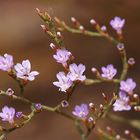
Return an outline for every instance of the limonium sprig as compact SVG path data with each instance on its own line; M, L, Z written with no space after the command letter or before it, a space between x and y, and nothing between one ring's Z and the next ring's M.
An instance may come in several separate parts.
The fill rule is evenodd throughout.
M53 56L54 60L62 66L63 70L57 73L56 76L58 81L51 83L58 88L62 92L66 92L67 98L62 100L59 104L53 107L48 106L41 103L40 102L36 103L24 97L24 89L28 82L34 81L39 74L39 71L31 71L31 64L30 60L26 59L21 62L14 65L13 56L9 54L4 54L4 56L0 56L0 70L7 72L9 76L13 78L18 84L21 90L20 94L11 87L9 87L6 91L0 90L0 96L4 96L8 97L13 100L17 100L25 104L27 104L30 109L30 113L28 114L24 113L21 109L17 111L16 107L9 107L5 104L2 108L2 110L0 113L0 117L3 122L9 123L9 126L7 127L0 126L1 133L0 136L0 140L4 139L6 135L22 127L30 122L35 115L40 113L43 111L48 111L62 116L74 122L75 125L80 135L81 140L87 140L89 136L93 131L95 127L95 130L101 139L121 139L126 140L115 132L110 126L106 127L107 132L98 126L99 121L107 116L111 121L115 121L123 123L130 122L127 124L133 127L139 129L139 126L134 124L139 124L140 122L139 120L131 120L115 114L118 111L129 111L133 109L138 112L140 112L140 102L139 95L135 93L136 83L132 78L127 78L129 67L135 64L134 58L129 58L128 60L123 39L123 28L125 24L125 19L116 16L110 21L109 25L115 30L117 35L117 39L112 37L108 32L107 26L103 25L101 26L96 20L92 19L90 21L92 28L96 28L94 32L86 29L75 17L71 17L71 21L75 27L68 26L65 22L60 20L57 18L53 18L46 12L41 11L40 9L36 8L38 15L42 18L45 23L41 25L43 32L48 34L52 38L54 42L50 43L50 47L54 52ZM102 37L108 40L113 43L120 55L122 62L122 70L120 76L117 69L111 64L101 67L101 72L95 67L91 68L92 73L95 74L95 79L91 78L87 78L86 71L87 67L79 61L79 64L75 63L75 58L69 50L67 50L64 41L64 37L62 33L63 29L73 33L81 34L93 37ZM97 105L95 104L93 99L89 100L93 102L86 103L82 102L79 106L76 101L75 107L71 110L72 102L71 102L75 89L79 83L83 83L79 86L86 85L90 85L99 84L103 82L112 83L116 85L113 91L110 91L111 95L107 95L110 93L102 93L98 95L103 98L102 102ZM125 130L124 134L128 136L134 140L139 140L133 133L128 130ZM55 21L57 24L56 26Z

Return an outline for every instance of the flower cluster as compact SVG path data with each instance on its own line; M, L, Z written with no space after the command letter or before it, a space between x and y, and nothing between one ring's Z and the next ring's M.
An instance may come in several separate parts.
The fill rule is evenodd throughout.
M53 56L56 62L62 65L64 69L56 74L58 81L53 82L53 85L59 88L59 91L66 92L67 98L61 101L58 105L54 107L50 107L46 105L39 103L35 103L28 99L23 96L24 87L28 81L33 81L39 73L38 71L31 71L31 64L29 60L23 60L22 63L18 63L14 66L13 56L8 54L4 54L4 56L0 56L0 70L8 72L8 75L15 79L20 86L21 96L15 95L13 90L10 87L6 92L1 90L0 95L8 96L12 99L21 101L26 104L30 105L31 111L29 115L24 115L22 111L16 112L15 108L6 106L3 107L0 113L0 117L5 123L5 121L11 124L11 128L4 128L0 126L1 132L0 138L4 139L3 138L6 134L11 132L23 126L27 123L38 113L42 111L48 111L56 113L74 121L77 128L80 133L82 139L87 140L87 138L96 125L98 120L105 117L109 111L112 106L114 111L129 111L133 106L133 104L137 106L133 107L136 111L140 111L140 106L137 104L140 103L139 96L133 93L136 85L132 78L125 79L126 77L129 66L134 66L135 62L134 58L130 58L127 60L125 49L122 39L122 29L125 23L125 19L121 19L120 17L116 17L110 21L110 24L116 32L118 36L118 39L113 38L108 32L105 25L101 26L93 19L90 20L91 25L98 31L92 33L92 32L85 29L85 28L76 18L72 17L71 20L76 28L72 28L68 26L63 22L56 18L54 19L64 30L65 28L69 31L84 34L91 36L93 35L103 37L109 40L114 43L117 47L122 58L123 68L119 78L114 78L117 74L117 69L111 64L101 67L101 74L97 69L93 67L92 72L96 75L96 79L88 78L84 75L85 69L86 71L86 66L82 64L78 64L78 65L74 62L74 58L71 52L70 52L64 48L63 37L61 33L55 27L52 19L47 12L43 13L37 8L36 10L41 18L45 21L46 25L41 25L44 32L49 34L54 40L57 45L56 47L52 42L49 46L56 52ZM98 108L92 102L88 105L84 103L75 106L71 114L66 113L63 109L70 106L69 98L70 99L74 90L78 83L82 83L86 85L90 85L99 83L103 82L114 83L117 87L115 90L120 92L113 93L113 95L111 98L104 93L102 95L104 103L100 104ZM118 139L122 138L120 136L115 134L113 130L109 126L108 129L111 133L111 137L102 132L99 128L100 135L105 135L104 139L105 138ZM22 120L16 122L15 117ZM113 115L107 115L111 118L114 118ZM117 119L120 117L115 117L116 120L124 120L122 119ZM128 131L125 133L130 134ZM121 85L118 87L119 83Z
M114 106L113 110L114 108L114 111L121 111L125 110L127 111L131 109L130 103L129 105L130 100L129 96L132 96L133 94L133 90L135 89L136 85L136 83L132 80L134 79L129 78L125 81L121 81L120 84L120 90L119 97L113 105Z
M26 80L33 81L35 78L39 73L40 72L34 71L31 72L31 64L29 60L23 60L22 64L18 63L14 66L13 57L13 56L8 54L4 54L4 58L3 56L0 56L0 70L9 72L11 75L11 73L16 75L16 77L21 79Z
M64 67L64 68L68 65L68 70L68 72L63 72L63 71L58 73L56 76L58 80L58 81L52 83L56 86L60 88L58 89L63 92L67 92L68 89L72 86L75 81L79 81L83 82L86 78L85 74L84 76L83 74L86 68L85 65L81 64L77 65L75 63L69 64L69 66L67 63L68 60L70 60L71 52L70 52L65 49L57 49L57 51L55 55L53 55L54 59L59 63L61 63Z

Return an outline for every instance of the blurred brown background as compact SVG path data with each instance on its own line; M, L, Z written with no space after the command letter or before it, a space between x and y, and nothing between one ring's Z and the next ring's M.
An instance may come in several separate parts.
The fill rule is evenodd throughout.
M115 16L119 16L126 19L126 24L124 30L126 48L128 53L128 57L134 56L136 60L136 65L130 71L129 75L136 81L139 86L140 82L139 77L140 67L139 63L140 49L139 37L140 31L140 0L67 0L26 0L22 1L16 0L0 0L0 54L8 53L13 55L15 63L20 62L24 59L30 59L32 65L32 69L40 72L40 74L35 81L30 83L26 88L25 92L25 96L35 102L40 102L52 106L57 105L66 95L62 93L58 93L58 89L52 85L52 82L56 80L56 73L62 70L62 67L53 60L52 55L53 53L50 48L49 45L52 40L41 31L40 24L44 24L43 23L36 13L35 8L37 7L41 9L46 10L53 16L57 16L71 25L70 18L72 16L76 17L87 29L93 29L89 23L90 18L96 19L101 25L106 24L110 33L114 34L114 32L109 25L109 21ZM101 66L113 63L116 68L121 72L121 64L118 52L116 50L108 41L100 38L92 38L80 35L76 35L67 32L63 33L67 49L71 51L76 58L76 62L86 64L87 68L86 73L87 77L94 77L90 70L92 66L97 67L99 70ZM34 117L34 119L27 125L23 128L12 133L6 138L9 140L57 140L80 140L79 136L73 123L66 119L58 115L48 112L44 112ZM71 112L74 106L77 104L93 102L98 105L103 102L101 98L101 93L111 94L114 86L109 84L102 84L87 87L85 86L77 87L71 101L71 107L67 108ZM15 90L17 95L19 90L17 84L13 80L8 77L6 73L0 71L0 89L5 90L10 87ZM0 103L1 107L6 104L10 106L14 106L18 111L22 110L24 112L28 111L28 107L16 101L12 101L4 97L0 97ZM125 129L129 129L134 131L138 135L140 135L138 131L134 129L128 128L129 126L122 127L122 125L108 120L99 122L101 128L105 128L106 124L116 128L118 133L121 127L121 135ZM124 116L125 115L129 118L139 118L140 114L131 112L117 113ZM98 139L93 133L88 140ZM138 85L135 93L139 93L140 89Z

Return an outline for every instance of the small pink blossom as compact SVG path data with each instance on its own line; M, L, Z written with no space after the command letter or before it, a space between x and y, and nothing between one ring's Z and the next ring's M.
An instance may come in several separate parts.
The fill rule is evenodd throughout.
M108 65L106 66L108 67L103 67L101 68L103 73L100 75L104 78L106 78L110 80L113 79L114 76L116 75L117 71L112 64Z
M70 52L65 49L57 49L55 56L54 54L53 57L58 63L60 63L65 66L66 65L68 60L70 59L71 53L72 52Z
M34 71L31 72L31 64L29 60L23 60L22 64L18 63L14 66L16 72L16 76L19 78L26 80L33 81L35 78L39 73L40 72Z
M131 106L129 104L129 96L126 96L126 93L122 91L120 91L119 96L119 97L115 102L113 105L114 106L113 110L116 111L123 111L123 110L127 111L131 110Z
M121 81L120 84L120 90L127 92L129 94L133 94L133 90L135 89L136 85L136 83L132 80L134 79L129 78L125 81Z
M8 54L4 54L4 56L0 56L0 70L9 72L13 66L14 65L13 60L13 56Z
M54 85L58 87L59 87L59 89L60 91L65 92L72 86L73 82L70 80L69 75L67 75L63 72L59 72L56 76L58 77L56 78L60 81L53 82Z
M2 119L2 121L7 121L12 124L13 122L14 124L15 110L13 107L9 107L5 106L2 108L2 112L0 112L0 116Z
M84 74L83 76L83 74L86 68L85 65L81 64L77 65L74 63L69 65L69 70L70 70L69 74L68 74L71 80L74 81L78 81L76 80L83 81L87 78L86 77Z
M110 24L112 27L113 28L119 33L121 33L123 27L125 23L125 19L121 19L120 17L113 17L115 18L111 20L110 23Z
M80 118L86 118L89 113L89 110L87 105L85 104L81 104L80 106L76 105L73 112L72 111L73 115L74 115Z

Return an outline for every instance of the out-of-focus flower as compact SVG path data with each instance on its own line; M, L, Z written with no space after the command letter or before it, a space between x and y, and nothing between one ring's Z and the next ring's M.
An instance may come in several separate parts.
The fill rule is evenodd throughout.
M12 107L8 108L10 107L5 106L2 108L2 112L0 112L0 116L2 119L2 121L7 121L12 124L13 123L14 123L15 109Z
M126 93L122 91L119 92L119 97L113 105L114 106L113 110L116 111L127 111L131 110L131 106L129 104L129 96L126 96Z
M124 91L131 95L132 93L133 95L133 90L135 89L136 85L136 83L132 80L134 79L129 78L125 81L121 81L120 84L120 90Z
M60 88L58 89L63 92L65 92L71 87L73 83L70 79L68 75L67 75L63 72L59 72L56 76L59 81L55 82L53 82L54 85Z
M57 49L55 56L54 54L53 57L57 62L62 64L64 67L67 63L67 62L69 59L71 55L71 52L70 52L65 49Z
M86 118L89 113L89 110L87 105L85 104L81 104L80 106L76 105L73 112L72 111L73 115L74 115L80 118Z
M86 68L85 65L81 64L77 65L74 63L72 64L70 64L69 67L70 72L68 74L71 80L74 81L78 81L76 80L83 81L87 78L86 77L84 74L83 76L83 74Z
M16 76L19 78L26 80L32 81L35 79L35 75L36 76L40 73L36 71L32 71L31 73L31 64L29 60L23 60L22 64L18 63L14 66L14 67L16 71Z
M8 54L4 54L4 58L3 56L0 56L0 70L10 72L12 67L13 67L14 63L13 62L13 56Z
M125 19L121 19L120 17L113 17L115 18L111 20L110 23L110 24L114 30L115 29L117 32L117 33L121 33L123 27L125 23Z
M103 67L101 68L103 73L100 75L104 78L106 78L110 80L113 79L114 76L116 75L117 71L112 64L108 64L110 65L107 65L107 67Z

